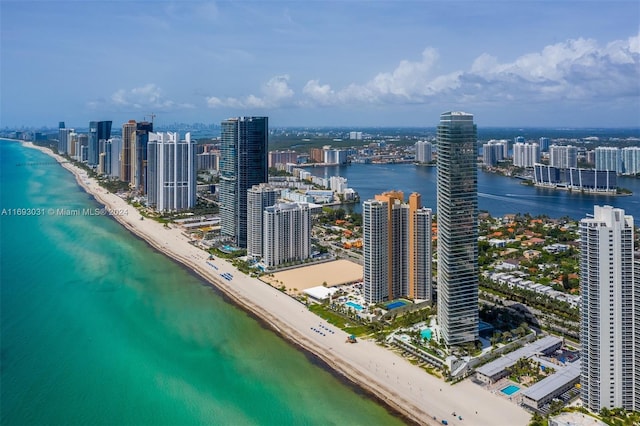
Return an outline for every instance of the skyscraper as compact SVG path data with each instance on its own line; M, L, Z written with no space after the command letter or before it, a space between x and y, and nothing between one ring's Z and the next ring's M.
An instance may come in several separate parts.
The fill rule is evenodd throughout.
M88 144L88 156L87 161L89 165L94 166L98 164L100 151L100 140L107 141L111 136L111 131L112 121L91 121L89 125Z
M622 407L627 410L640 410L640 352L639 317L637 301L640 290L640 283L634 279L634 262L633 251L634 231L633 216L623 214L624 210L607 206L594 206L594 217L582 219L580 223L581 248L580 261L580 282L582 302L581 317L581 396L584 406L596 412L604 408Z
M247 190L253 186L268 181L267 153L268 137L268 117L239 117L226 120L221 123L221 149L219 194L221 225L221 235L231 237L238 247L247 248Z
M153 122L142 121L144 122L136 122L135 143L135 152L133 153L131 178L132 178L132 186L143 194L147 194L147 181L146 177L147 173L147 150L149 135L153 130Z
M431 300L431 261L431 210L421 207L420 195L416 193L410 195L408 204L404 202L403 192L391 191L375 196L375 200L370 200L364 203L363 210L364 287L365 299L368 303L376 303L401 297L424 300ZM380 268L386 268L385 272Z
M292 261L299 261L309 258L311 243L311 217L309 204L304 202L296 203L279 203L265 208L263 215L264 232L263 237L263 261L267 267L274 267Z
M132 182L132 151L135 150L135 142L136 120L130 120L122 126L122 143L120 159L121 161L120 180L124 182Z
M263 222L263 215L265 208L275 205L281 191L267 184L253 185L248 191L247 198L247 255L256 259L261 259L263 256L263 233L264 229Z
M446 112L441 115L437 131L438 170L437 179L438 267L438 321L444 341L446 345L457 345L478 340L478 241L477 160L477 128L473 121L473 115L462 112Z
M191 141L190 133L185 134L185 141L180 141L178 132L168 132L166 133L153 133L149 134L148 153L148 205L159 211L177 211L191 208L195 205L196 199L195 143Z
M549 165L554 167L561 168L577 168L577 147L569 145L568 146L556 145L551 145L549 149Z

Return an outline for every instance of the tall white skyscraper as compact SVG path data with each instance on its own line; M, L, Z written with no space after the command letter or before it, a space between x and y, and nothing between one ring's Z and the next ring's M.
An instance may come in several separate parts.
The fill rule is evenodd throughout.
M621 407L628 410L640 410L640 338L639 333L640 307L637 303L640 290L640 282L634 279L634 264L633 249L634 233L633 216L623 214L624 210L607 206L594 206L594 217L581 220L580 225L581 246L580 263L580 282L582 302L581 317L581 343L582 347L581 368L581 395L584 406L596 412L603 408Z
M415 158L416 162L423 163L428 163L432 161L432 144L427 141L419 141L415 143L415 149L416 153Z
M622 164L621 162L620 151L617 147L595 147L595 169L597 170L621 172Z
M621 173L627 175L634 175L640 173L640 147L626 147L621 149L621 160L622 166Z
M279 203L265 208L263 215L263 224L264 228L263 239L263 261L267 267L274 267L292 261L299 261L309 258L311 253L311 218L310 207L308 203Z
M446 112L441 115L437 131L438 168L437 185L438 259L438 322L445 345L457 345L477 340L479 335L478 278L478 208L477 185L477 129L473 119L473 115L462 112Z
M363 203L363 244L364 266L364 283L363 288L365 301L368 303L377 303L381 301L389 299L389 271L388 264L389 260L388 235L388 221L387 206L385 202L374 200L368 200Z
M569 145L565 146L557 145L551 145L549 149L549 166L565 169L563 168L577 168L577 147Z
M263 213L266 207L275 205L280 194L280 190L267 184L255 185L248 190L247 197L247 255L256 259L261 259L263 255Z
M191 142L190 133L185 134L185 141L180 141L178 132L171 132L150 133L147 147L148 205L159 211L178 211L194 207L196 202L196 185L195 142Z
M540 162L540 150L539 145L535 143L531 144L527 143L515 143L513 147L513 165L517 167L533 167L533 165Z

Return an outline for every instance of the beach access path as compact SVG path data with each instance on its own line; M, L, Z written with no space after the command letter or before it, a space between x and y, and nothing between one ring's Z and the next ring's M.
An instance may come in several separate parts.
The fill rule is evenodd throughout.
M446 419L449 425L488 425L505 426L526 425L531 417L529 413L497 394L489 392L468 379L455 385L451 385L429 374L394 352L384 348L371 341L361 340L355 344L346 343L347 334L310 312L303 304L259 280L243 274L224 259L216 258L210 260L207 253L191 244L177 227L167 228L153 220L141 220L141 214L123 199L99 186L96 180L88 177L86 172L50 150L24 142L25 146L37 149L56 159L65 168L74 174L79 185L107 208L122 213L111 216L156 249L193 270L239 305L269 324L281 336L317 356L333 369L382 401L390 407L418 424L441 424L442 419ZM230 281L222 277L223 273L231 273L233 277ZM453 411L463 419L452 416Z

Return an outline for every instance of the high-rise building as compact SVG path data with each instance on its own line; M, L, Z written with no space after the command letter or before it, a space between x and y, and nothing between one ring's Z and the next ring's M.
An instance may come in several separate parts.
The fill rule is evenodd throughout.
M408 204L404 202L403 192L392 191L374 196L375 200L364 202L363 215L364 282L365 300L369 303L376 303L401 297L424 300L431 300L431 210L421 207L420 195L416 193L411 194ZM381 267L386 267L386 272L382 273ZM385 215L384 219L379 215Z
M416 150L415 158L416 162L423 163L430 163L432 160L432 144L427 141L419 141L415 143L415 152Z
M247 190L253 186L268 181L267 153L268 139L268 117L239 117L226 120L221 123L221 149L219 194L221 225L221 234L231 238L237 246L243 248L247 248Z
M549 149L550 143L550 139L547 137L540 137L538 142L540 147L540 150L543 152L547 152Z
M473 121L473 115L462 112L446 112L441 115L437 131L438 169L437 182L438 262L437 284L438 320L442 337L446 345L458 345L467 342L473 342L478 339L478 214L477 185L477 128Z
M614 171L620 174L622 167L622 165L619 148L615 147L595 147L595 169L597 170Z
M310 207L308 203L302 202L298 203L279 203L265 208L263 215L264 232L263 237L263 262L268 267L274 267L287 262L304 260L310 257L311 249L311 218Z
M122 150L120 159L121 161L120 180L124 182L132 182L132 177L131 171L132 167L132 151L135 151L135 142L136 120L130 120L122 126Z
M607 206L594 206L594 217L582 219L580 223L581 250L580 257L581 322L581 396L584 407L597 412L604 408L622 407L627 410L640 410L640 343L639 326L640 316L638 304L640 289L639 281L634 279L634 257L633 253L634 233L633 216L623 214L624 210Z
M263 234L264 230L263 221L263 213L266 207L275 205L280 194L280 190L267 184L255 185L248 189L247 200L247 255L256 259L261 259L263 256Z
M268 155L269 155L268 163L269 167L275 167L280 164L283 165L290 163L296 164L297 162L298 155L295 151L289 150L284 151L269 151Z
M166 133L150 133L147 149L148 166L148 205L159 211L176 211L189 209L195 206L196 199L195 142L191 142L190 133L185 134L185 141L180 141L178 132L168 132Z
M88 154L87 163L91 166L97 166L99 159L99 155L102 151L100 149L100 141L107 141L111 136L111 131L112 121L92 121L89 123L88 146Z
M557 145L551 145L549 149L549 165L553 167L562 168L577 168L577 147L569 145L565 146Z
M621 158L622 168L621 173L627 175L635 175L640 173L640 147L626 147L621 149Z
M132 148L131 171L131 180L132 186L143 194L147 193L147 159L149 134L153 131L153 123L151 122L144 121L136 123L135 139L134 144L135 149Z
M487 143L482 145L483 155L483 164L487 166L494 166L498 164L498 162L504 160L504 147L502 143L498 143L498 141L490 141Z
M540 150L539 145L535 143L531 144L527 143L515 143L513 147L513 165L517 167L533 167L533 165L540 162Z
M70 134L74 133L74 129L60 128L58 135L58 152L62 155L69 154L71 150L70 147ZM62 121L61 124L65 124Z

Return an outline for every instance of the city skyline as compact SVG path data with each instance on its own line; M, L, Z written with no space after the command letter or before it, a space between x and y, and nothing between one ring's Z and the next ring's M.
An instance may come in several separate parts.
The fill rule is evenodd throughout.
M640 6L635 2L496 2L458 3L454 9L444 2L323 2L320 8L317 3L271 2L266 3L232 2L40 2L5 1L1 4L2 84L0 127L52 125L51 104L72 129L96 119L123 123L130 119L142 120L154 112L162 122L193 122L216 123L233 116L269 116L274 126L436 126L436 116L446 110L470 110L484 126L622 127L639 125L640 109L640 37L638 30ZM109 31L97 29L93 22L104 22ZM253 25L238 25L250 19ZM140 66L127 66L132 60Z

